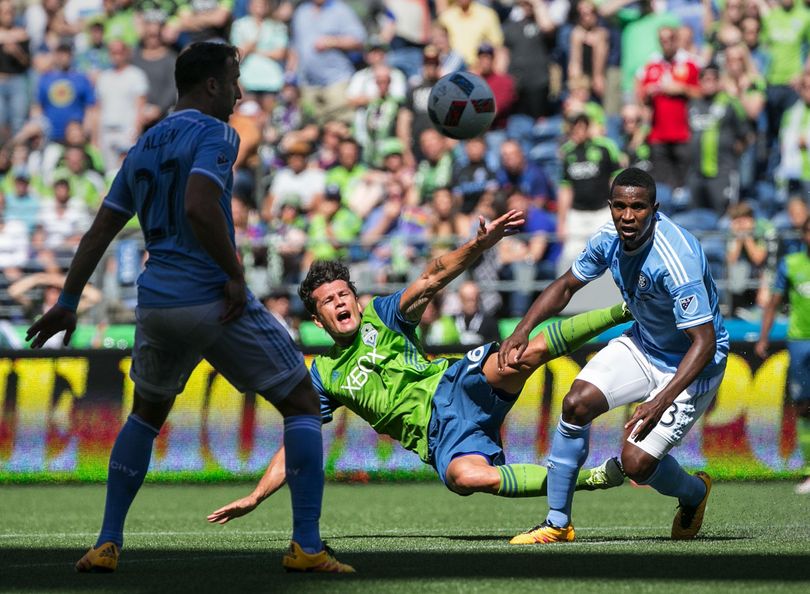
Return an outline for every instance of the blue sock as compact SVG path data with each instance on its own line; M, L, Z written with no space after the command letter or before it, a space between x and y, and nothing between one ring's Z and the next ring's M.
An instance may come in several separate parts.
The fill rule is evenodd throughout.
M666 455L659 463L652 475L642 484L650 485L661 494L678 498L681 505L696 506L706 494L706 487L703 481L696 476L686 473L672 455Z
M322 437L321 430L322 421L320 416L312 415L298 415L284 418L284 437L286 480L291 493L293 520L293 539L308 553L317 553L323 549L319 531L319 521L321 510L324 482Z
M590 424L579 426L568 423L560 419L552 440L551 450L548 460L548 474L547 485L549 512L546 520L557 527L566 527L570 522L572 500L578 472L587 458L589 446L589 434Z
M130 506L143 482L150 462L153 443L159 431L136 415L131 414L119 433L112 450L108 470L106 501L102 528L95 547L99 546L105 542L111 541L117 544L120 548L123 544L123 527Z

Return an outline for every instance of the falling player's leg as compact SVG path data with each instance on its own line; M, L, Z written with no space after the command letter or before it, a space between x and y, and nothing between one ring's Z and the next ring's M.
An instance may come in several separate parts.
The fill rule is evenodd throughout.
M546 327L532 340L518 362L514 363L515 352L507 354L507 367L498 370L497 356L489 358L484 365L484 372L490 385L499 390L512 394L518 394L530 376L541 366L549 361L574 351L603 332L619 324L632 320L631 316L623 303L610 307L587 312L554 322Z
M461 495L483 492L507 498L540 497L547 495L547 467L530 463L493 465L488 458L477 454L463 454L453 458L446 471L445 482L449 489ZM617 458L609 458L598 467L581 470L577 475L575 490L601 490L620 486L625 480Z

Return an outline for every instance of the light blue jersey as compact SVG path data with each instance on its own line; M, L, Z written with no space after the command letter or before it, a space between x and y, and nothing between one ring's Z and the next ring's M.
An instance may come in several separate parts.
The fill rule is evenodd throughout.
M204 175L216 183L222 190L219 202L226 219L230 238L234 243L234 232L230 202L233 182L232 167L237 155L239 138L235 130L222 121L191 109L174 113L146 132L129 152L103 204L128 216L137 215L143 230L149 257L144 271L138 279L138 302L141 307L160 308L203 304L222 299L222 289L228 277L198 242L185 215L184 198L188 178L192 173Z
M571 270L575 277L584 282L594 280L610 268L615 281L636 321L628 331L656 367L675 372L692 342L683 330L709 322L714 323L717 345L714 360L700 373L699 378L713 377L724 370L729 346L729 338L719 311L717 290L705 255L697 239L664 215L656 214L655 229L650 239L633 252L625 251L612 223L603 226L589 241L586 248L574 263Z

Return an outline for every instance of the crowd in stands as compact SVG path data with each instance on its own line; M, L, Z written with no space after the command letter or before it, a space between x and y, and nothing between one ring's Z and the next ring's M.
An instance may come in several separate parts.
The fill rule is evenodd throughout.
M50 296L135 138L173 110L173 62L185 46L199 40L226 40L240 49L242 97L230 122L242 139L234 172L233 213L237 242L252 288L294 332L302 311L293 290L313 259L343 258L363 292L388 291L418 275L424 262L470 238L482 216L488 220L513 207L527 211L523 234L503 241L426 313L428 342L476 342L497 337L493 317L522 315L539 289L570 265L591 233L610 220L606 200L612 174L631 164L653 173L662 211L700 236L721 287L726 315L753 316L765 301L778 256L802 247L795 233L806 217L810 186L810 63L804 61L810 38L810 8L795 0L0 0L0 319L24 323ZM497 118L483 137L460 143L440 135L431 125L426 104L431 87L441 76L461 69L477 73L489 83L497 100ZM101 291L85 298L96 323L131 320L136 278L146 257L134 219L93 281Z

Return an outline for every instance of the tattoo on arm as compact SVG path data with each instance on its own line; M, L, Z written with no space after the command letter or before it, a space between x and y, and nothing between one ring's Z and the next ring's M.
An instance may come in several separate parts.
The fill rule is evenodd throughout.
M446 269L441 256L436 258L431 262L430 271L432 273L445 271Z

